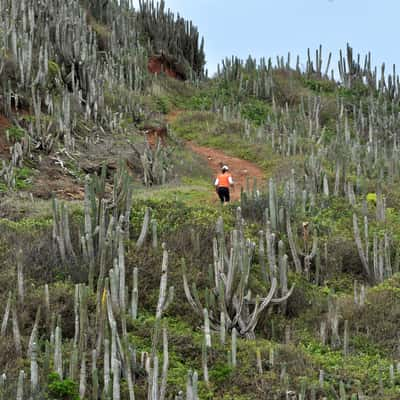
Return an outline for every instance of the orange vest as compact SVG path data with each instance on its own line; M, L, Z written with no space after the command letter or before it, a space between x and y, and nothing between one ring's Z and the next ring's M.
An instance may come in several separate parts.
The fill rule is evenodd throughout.
M229 182L229 178L231 175L227 173L223 174L221 174L218 176L218 180L219 182L218 187L222 187L229 188L230 186Z

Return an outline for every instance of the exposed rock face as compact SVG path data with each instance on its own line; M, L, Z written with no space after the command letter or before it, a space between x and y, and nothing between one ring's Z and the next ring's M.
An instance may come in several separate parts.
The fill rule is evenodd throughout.
M182 81L186 79L186 77L182 67L180 67L179 63L175 62L170 58L163 54L161 55L154 55L149 58L148 67L148 71L154 74L163 72L168 76L175 79L182 80Z

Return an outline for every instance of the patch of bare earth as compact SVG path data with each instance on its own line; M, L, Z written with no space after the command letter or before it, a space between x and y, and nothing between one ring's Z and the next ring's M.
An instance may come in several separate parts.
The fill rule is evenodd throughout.
M7 128L9 128L11 125L10 121L4 116L0 114L0 159L2 159L9 158L10 154L9 153L9 145L8 145L5 132Z
M77 183L75 179L63 170L61 166L55 164L54 160L47 158L41 162L40 168L33 181L31 191L34 197L45 199L49 199L54 195L55 197L67 200L80 200L84 198L84 189L82 185Z

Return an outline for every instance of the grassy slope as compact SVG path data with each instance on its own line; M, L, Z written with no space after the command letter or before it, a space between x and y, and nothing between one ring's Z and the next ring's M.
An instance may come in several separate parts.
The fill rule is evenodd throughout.
M265 318L255 342L239 340L238 368L233 370L226 359L229 345L221 346L215 338L209 364L211 387L200 384L201 398L258 399L267 393L278 396L284 388L299 390L305 385L319 391L319 369L325 370L324 389L335 399L342 381L348 394L359 390L372 393L372 398L398 398L399 390L397 374L393 383L389 379L389 366L394 357L397 337L396 324L400 294L400 280L398 276L368 292L366 306L360 310L352 302L352 280L357 275L348 264L349 272L334 275L323 287L316 287L294 276L290 279L296 282L296 290L288 305L288 315L275 314ZM194 178L184 165L177 163L179 181L167 186L148 190L137 189L132 215L133 237L139 233L144 206L151 206L159 224L161 239L167 241L172 253L170 269L170 281L177 290L175 305L168 311L167 320L169 330L171 359L169 386L174 392L184 388L187 369L192 368L201 371L201 321L195 320L182 292L179 259L185 252L181 244L191 227L198 229L204 239L205 247L202 257L193 256L190 265L191 271L202 279L206 269L204 265L209 261L213 225L221 211L228 227L232 225L235 208L218 209L209 203L208 172L202 163L181 149L180 158L200 171ZM15 247L12 243L16 237L23 240L24 252L33 260L26 279L32 288L29 293L30 306L21 318L22 329L29 326L41 297L44 282L50 281L51 298L66 322L65 335L71 327L67 309L61 305L66 298L73 298L73 280L65 267L45 258L52 252L49 239L51 230L51 209L48 203L35 202L32 208L26 202L21 206L13 204L5 211L7 218L0 221L0 276L1 298L3 305L14 276ZM171 125L179 138L194 140L200 144L222 149L236 156L256 162L272 176L279 172L285 175L302 160L276 158L267 146L251 145L242 137L240 123L226 123L219 117L199 109L207 97L207 89L197 92L187 88L174 87L172 82L160 95L146 100L163 115L176 108L187 110ZM129 322L130 339L139 352L149 349L152 324L158 288L160 253L148 249L144 252L135 251L133 243L128 243L127 267L140 266L140 307L138 320ZM317 341L320 322L326 317L328 296L336 296L342 307L340 330L342 335L344 319L351 320L350 355L344 357L341 344L335 351ZM347 212L348 203L333 200L316 218L315 222L328 229L326 233L348 241L351 237L350 223L351 213ZM256 361L256 350L262 354L264 373L255 377ZM284 345L285 330L290 325L290 343ZM275 361L272 366L268 362L271 349L275 349ZM144 386L137 393L137 399L145 398ZM77 203L76 221L80 220L81 206ZM282 379L283 368L289 373L290 380ZM260 227L256 225L247 231L250 236ZM2 357L1 362L3 368L8 361ZM24 362L20 360L14 368L23 366ZM12 349L12 342L4 344ZM39 253L33 249L39 245ZM249 114L252 109L249 100ZM19 222L10 222L9 218Z

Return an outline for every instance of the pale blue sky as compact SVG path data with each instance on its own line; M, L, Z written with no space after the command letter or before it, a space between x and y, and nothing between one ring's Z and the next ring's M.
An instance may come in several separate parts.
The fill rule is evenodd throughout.
M215 72L217 64L226 56L235 55L245 59L250 54L258 58L263 56L276 58L276 55L286 55L290 50L293 64L295 64L296 55L300 53L302 64L306 61L307 46L311 49L313 55L318 46L322 43L325 56L332 50L336 67L339 48L345 49L347 41L351 44L355 51L364 54L371 50L374 63L379 65L384 61L390 69L394 62L400 71L399 32L400 0L230 0L166 0L166 6L186 18L191 19L205 38L206 54L210 73Z

